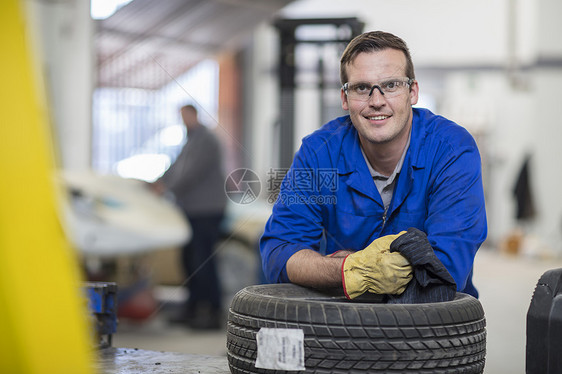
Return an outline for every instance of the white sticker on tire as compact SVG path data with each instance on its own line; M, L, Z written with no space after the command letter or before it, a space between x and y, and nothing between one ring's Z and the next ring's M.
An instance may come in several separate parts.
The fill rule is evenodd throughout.
M256 368L285 370L286 371L294 371L305 370L304 361L304 330L297 329L261 328L256 335L257 347L257 351Z

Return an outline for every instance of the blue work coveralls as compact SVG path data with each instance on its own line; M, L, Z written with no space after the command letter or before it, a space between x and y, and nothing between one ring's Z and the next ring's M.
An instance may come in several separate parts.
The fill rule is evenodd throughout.
M480 155L473 137L462 127L425 109L413 108L413 119L410 145L396 183L393 196L387 211L377 190L361 151L358 134L348 116L337 118L305 138L280 188L280 192L260 242L263 270L268 281L274 283L289 282L286 270L286 262L295 253L303 249L312 249L328 255L339 250L361 250L377 238L415 227L426 233L436 255L456 281L457 290L477 297L478 293L472 283L472 271L475 254L487 235L487 225L482 180Z

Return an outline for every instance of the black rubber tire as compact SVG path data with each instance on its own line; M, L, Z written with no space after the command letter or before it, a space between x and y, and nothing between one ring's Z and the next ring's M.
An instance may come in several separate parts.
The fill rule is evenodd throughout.
M392 304L348 301L344 296L324 293L290 284L248 286L235 295L229 311L227 333L227 353L230 370L232 374L261 373L284 373L280 371L255 368L257 353L256 334L261 327L302 329L304 333L304 344L306 373L447 373L483 373L485 361L486 337L484 312L479 301L471 296L460 293L450 302L419 304Z

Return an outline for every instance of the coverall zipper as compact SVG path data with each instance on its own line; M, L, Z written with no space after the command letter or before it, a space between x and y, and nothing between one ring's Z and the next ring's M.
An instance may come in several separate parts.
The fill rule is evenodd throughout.
M382 222L381 233L382 233L384 229L386 224L387 218L388 207L386 207L383 214L382 218Z

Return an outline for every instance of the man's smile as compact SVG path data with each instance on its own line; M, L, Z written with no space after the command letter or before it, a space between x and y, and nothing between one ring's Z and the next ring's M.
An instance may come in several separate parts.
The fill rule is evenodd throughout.
M391 115L381 114L377 114L379 115L368 115L364 116L364 118L371 122L376 122L374 123L385 121L390 118L391 118Z

